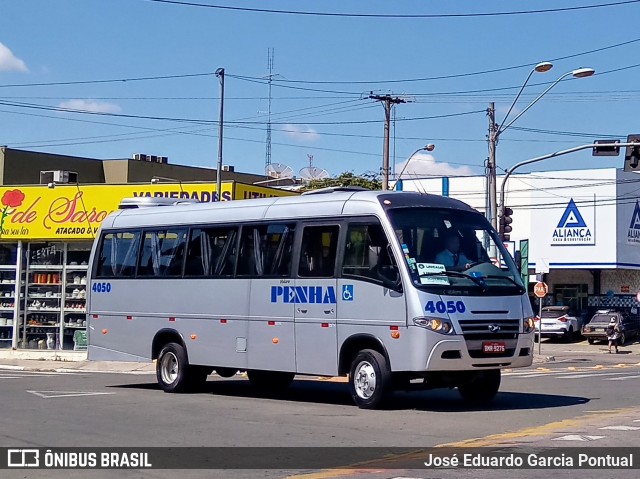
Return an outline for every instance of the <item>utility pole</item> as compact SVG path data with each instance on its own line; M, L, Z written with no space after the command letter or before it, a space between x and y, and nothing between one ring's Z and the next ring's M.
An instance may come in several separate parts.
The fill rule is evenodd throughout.
M494 229L497 229L497 218L498 214L497 209L496 161L497 129L495 121L495 107L494 102L490 102L487 112L489 119L489 142L488 146L489 152L489 157L487 163L487 217Z
M219 121L219 130L218 137L219 135L218 148L218 156L216 184L216 189L217 201L221 201L222 195L222 165L223 159L222 155L223 141L223 122L224 114L223 116L224 106L224 75L225 71L224 68L218 68L214 74L220 79L220 98Z
M274 58L274 51L272 48L268 50L268 67L269 71L268 80L268 110L267 133L266 141L265 164L265 174L269 174L269 168L271 164L271 154L272 132L271 114L272 98L272 85Z
M371 94L368 98L378 101L382 101L385 111L384 141L383 148L383 162L382 171L383 175L382 190L389 190L389 178L390 174L389 159L390 124L391 112L393 105L407 102L399 97L392 97L389 95L375 95Z

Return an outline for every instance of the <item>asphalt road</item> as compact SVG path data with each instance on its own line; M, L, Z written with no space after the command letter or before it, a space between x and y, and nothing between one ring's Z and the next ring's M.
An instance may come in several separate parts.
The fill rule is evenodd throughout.
M165 394L159 390L152 375L44 372L0 370L0 400L2 415L0 430L0 447L242 447L385 447L426 448L445 445L475 447L578 447L627 446L640 444L640 407L637 396L640 386L640 365L626 358L625 365L600 350L591 349L589 358L566 356L574 348L583 348L582 344L555 346L543 342L542 346L556 359L524 370L505 371L500 394L489 407L469 409L454 390L443 390L396 393L386 410L366 411L353 406L345 383L302 379L296 380L290 390L276 398L258 396L243 377L224 379L212 377L202 392L186 395ZM306 479L322 479L331 477L426 478L495 477L496 470L417 470L389 469L336 471L316 468L312 470L194 470L44 471L38 470L0 471L1 478L174 478L242 478L302 476ZM509 471L508 477L537 478L548 477L549 470ZM580 475L583 479L613 477L597 470L581 470ZM615 471L616 478L636 477L638 471ZM575 477L576 471L554 471L554 477Z

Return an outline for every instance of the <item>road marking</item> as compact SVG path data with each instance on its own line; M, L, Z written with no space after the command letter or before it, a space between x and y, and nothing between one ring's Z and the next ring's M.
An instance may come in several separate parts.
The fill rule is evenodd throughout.
M47 399L50 398L73 397L89 396L104 395L110 395L117 394L114 392L88 392L66 391L39 391L27 390L26 392L33 394L39 397Z
M557 433L561 431L566 431L572 428L583 427L595 420L599 420L604 417L616 418L620 416L626 418L631 415L636 415L638 411L638 407L630 407L606 412L599 412L596 414L589 413L575 418L563 420L509 432L501 433L478 438L475 438L439 445L435 447L474 447L495 446L518 439L538 437Z
M620 381L624 380L635 379L640 378L640 375L633 375L631 376L627 376L615 378L606 378L603 380L616 381Z
M0 379L20 379L24 376L14 376L2 375L1 374Z
M551 439L553 440L558 441L592 441L604 438L607 436L597 436L583 435L573 434L571 435L567 435L556 438Z
M640 430L640 427L622 425L614 426L616 425L612 426L609 426L601 427L598 429L607 430L627 431L631 431Z
M605 376L620 375L629 374L625 372L611 372L609 373L586 373L567 375L558 375L555 379L577 379L589 377L596 377Z

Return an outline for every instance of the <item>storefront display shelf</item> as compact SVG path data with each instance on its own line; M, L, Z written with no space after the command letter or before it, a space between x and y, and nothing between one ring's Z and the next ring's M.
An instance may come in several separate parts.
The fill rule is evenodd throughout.
M17 269L15 264L11 265L2 264L4 265L0 265L0 270L13 270Z
M3 312L13 312L14 310L14 308L12 307L0 307L0 311ZM0 325L1 328L3 326L1 325Z
M60 270L64 269L64 265L46 265L30 264L29 267L30 270Z
M29 286L59 286L63 283L59 282L57 283L29 283Z
M52 313L61 312L60 308L32 308L30 306L27 310L30 314L31 312L35 313Z
M88 265L67 265L66 268L67 271L87 271L88 267Z

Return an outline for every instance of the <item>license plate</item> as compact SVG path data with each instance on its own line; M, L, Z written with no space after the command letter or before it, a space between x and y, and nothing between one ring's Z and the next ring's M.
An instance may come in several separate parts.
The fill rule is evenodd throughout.
M505 353L506 351L506 347L504 342L484 342L482 345L483 349L483 353L493 354L500 353Z

